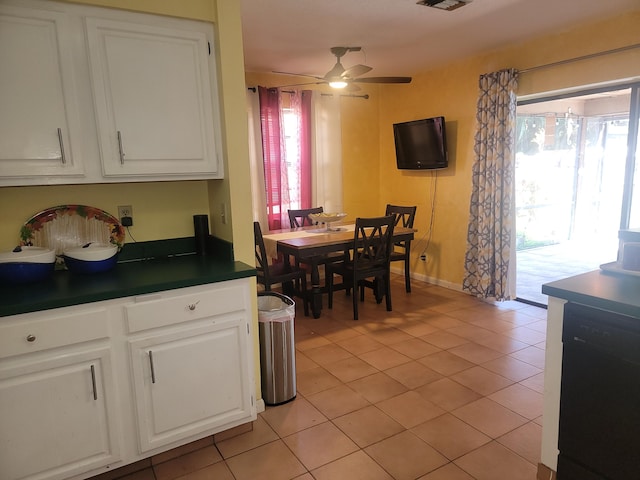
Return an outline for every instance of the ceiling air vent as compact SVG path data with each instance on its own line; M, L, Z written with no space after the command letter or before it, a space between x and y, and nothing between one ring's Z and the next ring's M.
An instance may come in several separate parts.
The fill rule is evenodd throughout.
M464 6L471 2L473 0L418 0L417 4L436 8L444 10L451 11Z

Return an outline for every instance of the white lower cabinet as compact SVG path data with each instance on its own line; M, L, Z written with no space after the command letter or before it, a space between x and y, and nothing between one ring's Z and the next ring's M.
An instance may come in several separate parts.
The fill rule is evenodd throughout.
M237 347L243 343L241 337L246 335L237 324L218 327L214 325L206 326L130 342L141 452L145 452L175 441L245 417L247 413L246 396L241 395L248 385L243 385L242 371L245 364L243 349Z
M9 320L0 324L0 479L65 479L120 460L118 442L119 426L117 421L116 394L113 382L112 351L106 339L106 310L99 310L77 313L64 309L66 314L15 323ZM57 325L74 329L66 335L67 346L64 345Z
M247 307L250 303L248 281L234 281L218 284L214 287L195 287L138 298L136 302L125 306L128 330L133 333L129 338L133 391L135 399L140 451L146 452L179 440L207 431L216 426L236 424L255 410L250 360L250 314Z
M249 278L212 284L41 312L0 318L0 477L4 480L54 480L87 478L256 419L256 412Z
M20 368L10 369L0 373L0 467L2 478L29 479L43 478L61 479L112 463L119 460L119 456L113 412L114 398L110 372L111 368L109 350L105 348L62 357Z

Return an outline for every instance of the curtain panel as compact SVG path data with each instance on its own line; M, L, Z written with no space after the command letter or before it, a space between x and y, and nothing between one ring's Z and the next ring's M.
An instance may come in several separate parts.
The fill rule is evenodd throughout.
M290 188L300 192L298 209L322 206L326 212L342 212L342 172L340 102L339 96L324 95L316 91L305 90L285 93L289 108L297 120L295 137L297 141L295 148L297 159L289 159L292 164L287 168L285 141L283 131L282 99L278 90L258 87L258 95L249 90L247 96L247 116L249 124L249 139L251 163L253 219L260 223L264 231L289 225L287 211L290 207ZM282 178L292 174L289 180ZM287 185L286 195L282 190Z
M511 299L515 276L510 273L516 263L511 261L513 253L512 231L514 226L514 146L516 115L516 93L518 73L514 68L481 75L479 81L480 92L477 107L477 129L474 148L475 157L472 173L472 188L466 252L464 266L463 290L477 297L504 300Z
M264 166L262 148L262 142L259 99L258 95L250 89L247 92L247 115L249 142L250 172L251 176L251 188L253 220L259 222L263 231L268 230L267 210L266 201L266 190L264 174Z
M312 96L312 130L313 134L312 149L312 206L323 206L325 212L343 212L343 184L342 161L341 120L341 105L339 95L326 95L314 90Z
M284 137L282 130L283 126L281 111L281 94L278 89L272 88L258 87L260 106L260 114L266 198L268 226L269 230L279 229L289 225L287 211L283 211L283 205L288 205L289 198L285 152Z
M299 208L303 209L312 208L312 166L312 92L309 90L295 91L291 96L292 107L296 115L298 123L297 127L298 133L298 153L299 159L298 170Z

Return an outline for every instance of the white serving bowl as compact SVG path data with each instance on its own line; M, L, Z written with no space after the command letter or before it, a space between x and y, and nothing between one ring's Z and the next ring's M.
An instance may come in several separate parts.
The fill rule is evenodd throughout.
M43 280L49 278L54 271L55 263L55 250L39 247L21 246L9 252L0 252L0 283L16 284L27 283Z
M0 263L13 263L17 262L28 263L55 263L55 252L54 250L42 247L25 246L21 246L9 252L0 252Z
M63 256L78 260L89 261L100 261L108 259L117 254L119 248L115 245L98 243L90 243L84 246L68 248L63 251Z
M62 257L68 270L72 272L85 274L105 272L113 268L117 262L118 247L116 245L95 243L91 243L81 247L74 247L66 249L63 253Z

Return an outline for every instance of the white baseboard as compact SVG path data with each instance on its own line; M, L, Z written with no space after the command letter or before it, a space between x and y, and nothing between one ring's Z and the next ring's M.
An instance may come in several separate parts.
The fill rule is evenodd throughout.
M462 284L457 284L433 277L430 277L422 274L412 273L411 275L411 279L439 286L460 292L462 292ZM394 273L404 276L404 272L403 268L396 268L392 267L391 270Z
M261 413L265 411L266 408L264 400L261 398L259 399L258 399L256 403L256 407L257 413Z

